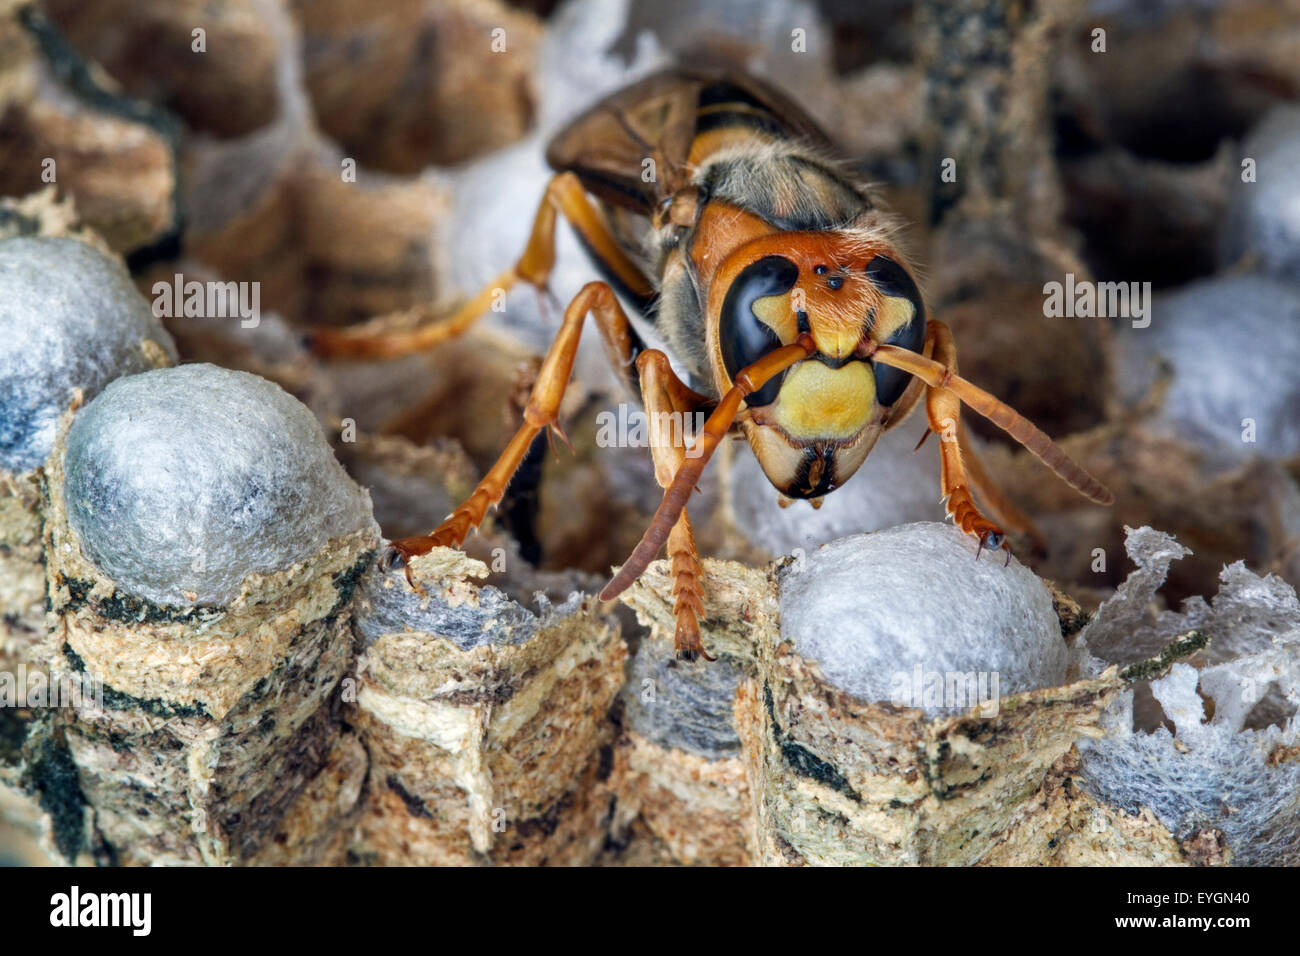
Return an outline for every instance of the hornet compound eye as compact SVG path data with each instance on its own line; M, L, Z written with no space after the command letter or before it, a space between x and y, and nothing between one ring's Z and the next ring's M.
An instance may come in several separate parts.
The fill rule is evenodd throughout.
M725 297L720 318L719 338L724 366L732 380L743 369L783 344L777 330L760 316L772 313L772 305L779 305L783 313L789 312L788 296L798 278L798 267L786 257L772 255L759 259L742 270L733 281ZM777 397L786 373L782 372L747 398L747 405L754 407L771 404ZM786 299L785 303L763 303L768 299Z
M918 287L908 272L893 259L877 255L866 267L866 275L883 297L882 303L876 310L873 326L875 341L920 352L924 344L926 319L924 306ZM877 398L882 405L892 406L901 396L911 379L910 373L875 362Z

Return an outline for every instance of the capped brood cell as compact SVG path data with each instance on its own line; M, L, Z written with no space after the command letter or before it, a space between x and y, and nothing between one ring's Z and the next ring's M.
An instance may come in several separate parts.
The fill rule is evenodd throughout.
M346 476L309 411L277 386L249 374L193 364L117 380L71 420L50 458L45 538L51 603L57 626L56 669L101 691L102 706L60 712L59 718L87 803L94 808L98 835L122 863L251 863L328 760L341 726L339 683L351 664L350 600L357 580L379 543L368 496Z

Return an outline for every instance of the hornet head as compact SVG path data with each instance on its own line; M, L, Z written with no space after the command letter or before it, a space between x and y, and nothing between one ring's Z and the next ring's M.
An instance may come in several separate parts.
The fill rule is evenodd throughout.
M818 498L845 483L863 463L912 377L908 373L870 361L871 343L896 345L920 352L925 341L925 308L915 281L890 246L850 232L782 233L757 238L733 251L719 267L709 288L709 354L716 387L723 394L741 369L807 331L818 351L774 378L748 397L740 423L766 476L781 493L791 498Z

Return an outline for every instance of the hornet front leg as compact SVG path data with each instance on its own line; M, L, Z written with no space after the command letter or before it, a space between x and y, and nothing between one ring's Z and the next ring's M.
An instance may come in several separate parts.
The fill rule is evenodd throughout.
M485 518L489 509L500 501L510 480L521 464L534 438L545 429L552 429L567 443L558 421L558 413L569 382L586 315L594 314L608 353L617 357L620 368L624 369L632 363L632 339L627 317L610 287L602 282L591 282L582 288L566 309L559 332L548 350L524 411L524 421L497 460L469 497L440 525L429 534L395 541L390 547L407 562L407 576L410 581L410 559L440 546L457 547Z
M662 488L669 489L686 460L686 421L708 400L683 384L674 373L666 354L658 350L646 350L638 357L637 363L657 482ZM668 536L667 549L672 571L675 622L674 647L679 659L693 661L701 654L706 660L715 660L702 647L698 620L703 614L702 566L699 559L687 510L684 506Z

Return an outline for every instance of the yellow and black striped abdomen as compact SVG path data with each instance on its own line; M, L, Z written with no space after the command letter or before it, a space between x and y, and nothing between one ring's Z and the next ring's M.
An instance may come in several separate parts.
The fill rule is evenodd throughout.
M712 152L709 143L757 136L772 142L801 139L801 133L797 127L784 119L756 96L735 83L725 80L719 80L700 87L693 142L690 153L692 162L698 162Z
M687 184L695 165L717 152L747 138L769 144L792 143L817 153L827 152L830 144L822 130L792 101L760 80L727 72L677 68L654 74L597 103L557 133L547 148L547 161L556 171L573 171L591 193L608 203L648 216L654 215L660 203Z

